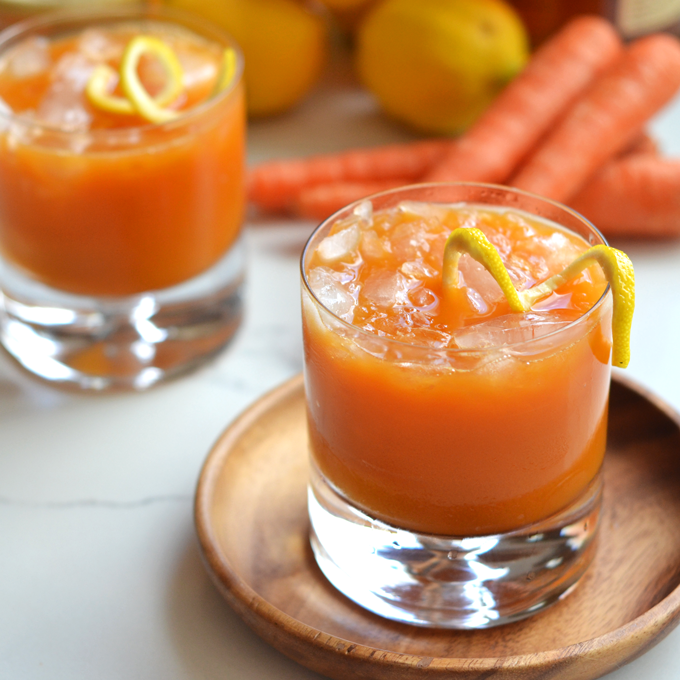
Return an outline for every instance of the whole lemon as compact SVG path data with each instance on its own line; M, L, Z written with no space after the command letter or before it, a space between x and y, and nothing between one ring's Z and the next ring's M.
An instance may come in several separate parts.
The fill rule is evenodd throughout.
M441 134L458 134L465 130L491 102L499 92L525 65L529 52L527 34L517 13L501 0L384 0L370 11L358 29L356 58L359 77L367 88L373 92L385 111L395 118L423 132Z
M166 0L167 4L196 13L224 30L234 37L243 51L245 63L244 75L247 97L248 112L253 116L263 116L284 112L298 102L315 83L323 68L327 50L327 28L323 17L300 2L293 0Z

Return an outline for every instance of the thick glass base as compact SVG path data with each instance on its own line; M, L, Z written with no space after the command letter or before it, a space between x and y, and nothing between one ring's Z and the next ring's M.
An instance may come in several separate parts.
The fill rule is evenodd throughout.
M422 534L390 526L363 513L340 496L313 467L308 496L312 546L318 565L331 583L346 596L372 612L387 618L419 626L459 629L482 629L523 619L551 605L572 589L593 559L601 501L601 474L594 480L580 499L562 512L538 523L510 533L465 538Z
M52 383L92 390L128 389L142 390L158 382L194 368L219 351L233 336L241 322L243 307L244 246L242 238L216 265L199 276L178 286L122 298L96 298L70 294L50 288L31 279L0 259L0 343L28 371Z

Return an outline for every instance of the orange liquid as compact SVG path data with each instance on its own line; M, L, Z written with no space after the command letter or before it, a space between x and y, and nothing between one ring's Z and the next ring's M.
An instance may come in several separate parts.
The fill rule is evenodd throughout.
M517 346L515 356L501 350L469 351L413 347L401 343L448 329L454 339L457 330L507 315L507 304L501 298L478 313L463 288L453 309L430 303L429 311L404 312L408 304L378 308L367 303L360 292L352 323L369 328L369 333L351 330L334 320L305 292L303 296L303 323L310 446L313 463L341 494L372 516L396 526L427 533L461 536L485 535L520 528L554 514L578 498L600 469L605 449L609 375L611 301L607 300L574 327L568 327L524 350ZM590 272L563 287L542 306L568 318L578 318L600 298L606 286L598 272ZM320 265L355 277L353 283L366 284L376 272L400 268L395 246L372 261L365 254L351 255L339 263L322 263L316 253L307 260L306 273ZM486 216L484 230L502 235L507 244L526 243L526 234L502 215ZM430 230L434 235L421 261L436 267L453 221ZM441 292L441 266L424 279L424 287L437 298ZM567 246L585 250L588 245L576 235L567 234ZM539 235L550 235L550 226L533 225ZM427 332L407 326L418 323L419 312ZM410 297L427 298L417 286ZM369 352L356 347L356 338ZM508 264L512 251L503 255ZM392 225L384 234L400 228Z
M11 130L0 133L0 246L3 256L36 279L58 289L81 294L104 296L123 296L172 286L200 274L218 261L238 237L244 209L244 150L245 128L244 97L241 85L194 112L190 110L208 100L217 77L222 48L183 34L168 40L180 58L202 59L210 76L188 85L173 107L189 113L176 121L162 126L153 126L134 116L111 115L95 108L82 96L82 105L90 119L86 130L46 132L36 137ZM0 97L18 114L38 109L55 75L57 60L74 50L78 37L51 40L49 45L50 69L27 77L16 77L8 67L0 69ZM129 28L108 36L123 47L134 34ZM139 66L141 79L153 77L153 64L148 59ZM106 61L117 70L119 56Z

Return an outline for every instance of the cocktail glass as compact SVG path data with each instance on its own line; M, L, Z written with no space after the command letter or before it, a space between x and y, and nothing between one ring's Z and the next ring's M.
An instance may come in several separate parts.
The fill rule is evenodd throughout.
M0 161L0 340L7 351L28 371L54 383L93 389L126 388L141 389L192 368L217 352L232 338L241 318L244 259L241 230L244 207L245 117L241 51L228 36L184 14L140 8L126 10L78 11L49 15L10 27L0 37ZM88 101L83 90L96 63L119 60L123 38L137 34L156 36L174 46L183 68L184 93L189 103L173 120L157 123L110 113L105 126L94 126L91 121L105 115ZM227 49L232 51L233 78L222 90L216 86ZM49 50L63 40L78 49L62 58ZM43 88L34 102L27 98L21 110L12 105L17 96L31 97L31 87ZM193 103L190 99L203 88L207 91ZM151 57L145 66L154 71Z
M311 469L308 499L313 552L324 575L345 595L377 614L414 625L456 628L484 628L518 620L545 608L573 589L593 558L600 509L610 373L612 299L608 287L579 318L541 336L501 345L486 342L482 348L451 349L434 344L404 342L360 328L348 321L345 312L352 304L326 274L309 270L313 254L339 220L369 219L367 203L350 205L323 223L312 235L302 256L302 308ZM468 184L413 186L377 195L370 200L373 213L409 201L446 205L458 204L506 209L536 216L582 237L586 247L604 243L602 235L581 216L564 206L509 188Z

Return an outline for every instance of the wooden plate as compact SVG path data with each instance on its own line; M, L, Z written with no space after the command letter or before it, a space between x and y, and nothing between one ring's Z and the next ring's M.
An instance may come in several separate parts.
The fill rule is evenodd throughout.
M260 399L225 431L208 457L198 485L195 508L197 530L207 568L222 594L250 627L274 647L306 667L332 678L507 680L512 679L589 680L601 676L644 653L680 622L680 417L665 404L628 381L616 380L612 384L609 441L605 465L604 515L596 561L573 594L546 611L522 622L482 631L460 632L419 628L385 620L358 607L328 584L316 565L309 546L306 507L307 457L303 380L299 376Z

